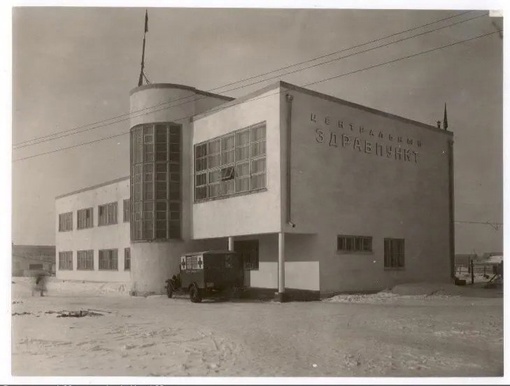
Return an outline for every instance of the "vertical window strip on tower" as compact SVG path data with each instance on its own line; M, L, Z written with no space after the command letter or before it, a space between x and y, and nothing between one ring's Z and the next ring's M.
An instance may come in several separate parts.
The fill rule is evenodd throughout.
M131 132L131 190L132 209L131 240L177 239L181 237L181 154L182 149L181 140L181 126L170 123L137 125Z

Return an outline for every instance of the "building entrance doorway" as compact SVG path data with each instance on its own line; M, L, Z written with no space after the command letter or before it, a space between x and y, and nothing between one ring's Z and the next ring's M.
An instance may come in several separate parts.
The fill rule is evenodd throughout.
M259 240L234 240L234 251L242 255L244 266L245 271L259 270ZM248 273L244 275L245 279L244 285L248 287L250 286L250 274Z

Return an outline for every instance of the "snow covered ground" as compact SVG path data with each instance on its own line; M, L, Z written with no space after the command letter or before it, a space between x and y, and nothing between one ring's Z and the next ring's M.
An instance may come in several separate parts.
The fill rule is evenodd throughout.
M129 297L126 284L91 283L50 281L48 297L31 296L30 281L14 277L12 287L12 375L71 376L321 376L333 377L354 376L461 376L503 376L503 301L496 290L475 290L429 285L402 286L375 295L343 295L319 302L304 302L280 303L255 301L209 302L194 305L185 299L169 299L163 296L141 298ZM84 317L62 317L62 312L81 311L90 312Z

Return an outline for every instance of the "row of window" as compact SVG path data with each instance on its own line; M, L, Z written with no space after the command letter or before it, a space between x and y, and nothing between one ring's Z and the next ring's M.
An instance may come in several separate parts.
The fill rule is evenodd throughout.
M405 239L384 238L384 268L405 268ZM258 240L242 240L234 242L234 250L243 256L245 269L250 270L258 270L259 266L259 245ZM342 252L350 253L365 252L372 252L372 237L366 236L347 236L343 235L337 237L337 249Z
M405 239L384 238L384 268L405 268ZM359 236L341 235L337 237L337 250L346 253L355 253L372 252L372 237L368 236ZM246 270L258 270L259 266L259 244L258 240L236 240L234 243L234 250L243 256L244 264Z
M405 268L405 239L384 238L384 268ZM241 240L234 243L234 250L243 256L244 266L246 270L258 270L259 266L259 244L258 240ZM337 247L338 251L349 253L368 252L372 252L372 237L366 236L346 236L337 236ZM99 250L99 256L98 260L99 266L99 270L118 270L118 249L106 249L104 250ZM77 253L77 270L94 270L94 250L79 250ZM59 270L74 270L73 263L73 251L64 251L59 253L59 260L58 262ZM130 248L124 248L124 270L130 270Z
M385 238L384 241L384 268L405 268L405 239ZM337 240L337 251L344 253L368 253L372 252L372 237L368 236L338 235Z
M98 206L98 226L102 226L116 224L118 223L117 218L117 202L110 203ZM92 207L78 210L77 213L77 230L91 228L94 226L94 211ZM59 232L72 231L73 229L73 212L69 212L65 213L59 214ZM123 202L123 222L130 222L130 199L125 199Z
M266 187L266 124L263 122L196 145L194 158L195 166L195 201L228 197L236 194L259 190Z
M98 270L117 271L118 269L118 249L105 249L98 251ZM95 270L94 263L94 250L77 250L76 269L79 270ZM74 270L73 257L73 251L59 251L58 268L60 270ZM124 270L129 271L131 263L130 248L124 248Z

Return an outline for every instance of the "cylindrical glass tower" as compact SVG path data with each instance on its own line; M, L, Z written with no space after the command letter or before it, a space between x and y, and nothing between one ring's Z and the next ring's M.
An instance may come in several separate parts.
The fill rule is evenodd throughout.
M221 241L192 241L191 223L192 197L192 116L225 102L228 98L200 91L188 86L169 84L150 84L133 89L130 94L130 153L131 213L130 227L131 241L131 289L133 294L140 295L164 292L165 281L179 272L180 256L184 253L196 250L222 248Z

